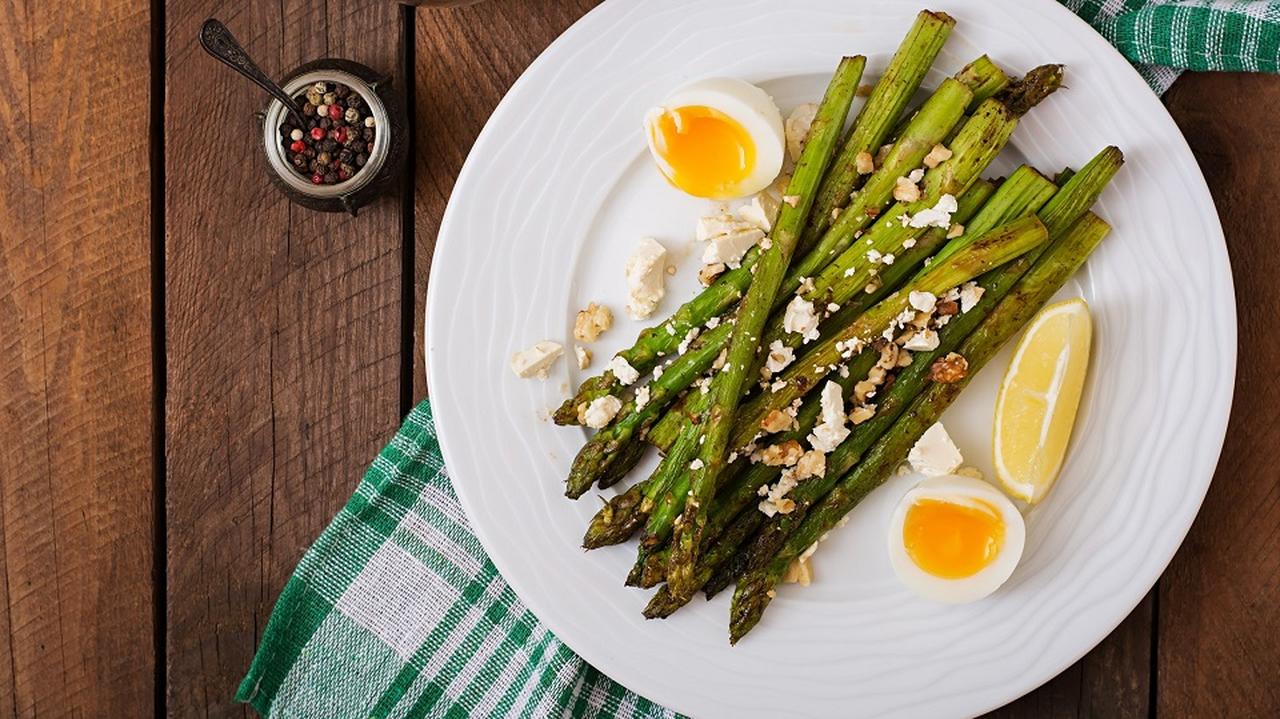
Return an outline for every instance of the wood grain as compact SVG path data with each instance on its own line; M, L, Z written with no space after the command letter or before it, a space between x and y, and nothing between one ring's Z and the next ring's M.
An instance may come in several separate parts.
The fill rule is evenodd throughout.
M1215 479L1190 533L1160 583L1158 638L1158 714L1172 717L1193 716L1280 717L1280 527L1280 483L1273 454L1280 441L1276 410L1280 405L1280 334L1274 317L1280 302L1280 255L1274 247L1280 232L1280 142L1274 123L1280 111L1280 79L1258 75L1192 75L1181 80L1166 100L1196 155L1217 204L1231 257L1238 311L1239 357L1231 420Z
M294 208L268 184L254 112L266 105L264 94L203 54L194 40L208 4L189 0L167 4L165 100L167 401L168 597L168 711L175 715L242 715L250 710L232 703L233 690L247 669L275 599L301 555L350 495L366 467L399 424L402 218L398 195L387 196L355 218ZM306 61L325 56L345 57L400 77L400 7L386 0L270 1L227 3L216 11L268 73L278 77Z
M0 716L131 716L154 707L153 480L150 270L149 61L150 20L147 5L121 0L0 4L0 134L4 139L4 172L0 174L0 501Z
M415 403L427 395L423 329L427 278L441 218L460 169L482 127L502 97L527 66L574 21L597 4L594 0L504 0L465 7L416 9L416 140L415 235L416 311L413 324L413 395Z

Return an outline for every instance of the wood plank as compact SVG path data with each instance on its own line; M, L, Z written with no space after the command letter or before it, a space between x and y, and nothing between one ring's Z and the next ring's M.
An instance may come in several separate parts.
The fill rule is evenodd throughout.
M416 8L416 77L415 208L415 292L413 398L416 403L427 395L423 329L426 289L432 253L443 213L460 169L482 127L507 90L541 51L597 2L593 0L505 0L455 8Z
M1280 544L1280 490L1273 454L1280 441L1276 410L1280 403L1280 335L1275 326L1275 308L1280 305L1280 256L1274 246L1280 231L1280 138L1275 131L1275 119L1280 111L1280 79L1270 75L1192 75L1179 82L1166 101L1195 153L1217 204L1231 257L1239 318L1239 360L1230 425L1216 476L1196 522L1160 583L1158 638L1158 711L1165 716L1216 716L1257 717L1280 715Z
M138 716L154 707L153 500L153 443L150 266L149 63L150 19L147 5L123 0L93 2L2 3L0 13L0 133L5 139L5 172L0 177L0 364L0 578L0 716Z
M168 672L169 710L173 715L240 715L249 711L232 703L234 688L245 673L278 594L301 555L348 498L366 467L399 424L402 218L398 195L391 194L353 218L295 208L268 184L254 112L265 106L265 94L203 54L194 39L209 10L206 2L170 2L166 12L166 322L168 355L167 442L169 571ZM300 64L326 55L350 58L399 77L400 7L386 0L275 1L251 0L222 6L218 14L269 74L278 77Z

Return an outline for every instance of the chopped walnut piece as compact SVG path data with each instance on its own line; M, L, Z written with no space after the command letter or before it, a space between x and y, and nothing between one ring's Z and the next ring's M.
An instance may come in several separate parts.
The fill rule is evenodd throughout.
M793 560L788 566L782 578L782 583L787 583L798 584L801 586L809 586L813 578L812 571L808 562L798 558Z
M959 354L952 352L934 362L930 368L930 377L932 381L947 384L958 382L964 379L968 372L968 360Z
M796 504L794 500L786 497L782 497L774 501L773 504L779 514L788 514L795 510Z
M855 169L858 174L863 175L874 173L875 165L872 155L865 150L858 153L855 157Z
M767 447L761 451L761 461L768 466L791 466L796 464L804 453L803 448L797 440L790 440Z
M711 285L719 275L723 273L727 268L726 263L719 262L708 264L701 268L698 275L699 280L702 285L707 286Z
M875 86L873 83L864 83L859 85L855 93L856 96L861 97L869 97Z
M876 365L888 369L896 367L901 349L895 344L889 342L885 342L881 350L881 355Z
M605 331L611 327L613 320L612 314L608 307L591 302L587 307L577 313L573 334L576 339L583 342L593 342Z
M959 313L959 304L955 301L948 300L938 302L935 308L935 313L939 316L952 316Z
M867 207L864 214L868 218L873 219L879 216L880 212L880 209L876 207Z
M775 433L789 429L793 423L793 418L784 411L774 409L761 422L761 429L768 433Z
M575 346L575 354L579 369L585 369L590 365L593 356L591 350L579 346Z
M876 410L876 406L872 404L863 404L855 407L849 414L849 421L855 426L864 422L872 418L875 414Z
M929 168L934 168L939 164L951 158L953 154L953 151L940 143L935 145L925 157L922 163Z
M949 228L945 238L952 239L959 237L965 233L965 227L963 224L953 223Z
M920 199L920 188L908 178L904 177L899 177L896 182L893 192L893 198L898 201L903 202L914 202Z
M815 450L809 450L800 457L795 466L795 479L800 480L824 474L826 466L826 457L822 452Z

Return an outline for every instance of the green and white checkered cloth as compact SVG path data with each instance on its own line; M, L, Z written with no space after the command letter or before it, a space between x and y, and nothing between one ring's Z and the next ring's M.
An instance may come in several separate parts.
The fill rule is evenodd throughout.
M335 717L672 717L671 712L622 688L577 657L537 622L502 579L470 530L445 471L427 402L417 407L368 471L348 503L303 558L276 604L257 654L236 696L266 716L312 719ZM1181 69L1277 72L1280 68L1280 1L1189 0L1156 3L1149 0L1061 0L1125 53L1158 93L1168 88Z

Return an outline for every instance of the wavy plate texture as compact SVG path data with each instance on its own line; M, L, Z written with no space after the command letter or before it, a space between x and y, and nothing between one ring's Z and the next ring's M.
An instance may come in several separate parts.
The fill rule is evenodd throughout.
M610 304L619 322L595 347L596 369L640 327L624 317L623 261L642 235L655 236L671 250L680 272L670 279L661 315L694 292L698 249L692 243L693 220L709 207L667 187L647 160L640 123L644 110L683 82L709 75L735 75L763 84L783 109L817 99L839 55L866 53L869 78L882 68L919 8L910 3L861 1L609 0L578 22L535 62L496 109L465 164L443 222L430 278L427 323L429 382L445 455L466 512L494 562L525 603L565 642L598 668L639 693L697 716L955 716L976 714L1014 699L1069 666L1112 630L1150 588L1180 544L1206 492L1225 432L1235 365L1234 298L1222 233L1204 181L1178 129L1137 74L1094 31L1051 0L940 2L959 22L929 79L930 86L984 51L1013 72L1051 61L1067 63L1067 87L1025 118L997 172L1025 159L1047 172L1082 163L1107 143L1121 146L1129 162L1096 208L1116 229L1063 295L1083 295L1093 307L1097 332L1091 375L1066 470L1049 498L1029 515L1027 550L1011 581L990 599L963 607L942 607L912 596L893 577L884 547L888 509L914 479L900 476L873 494L815 556L817 582L809 588L784 587L760 626L735 649L726 640L727 599L695 602L669 620L646 622L639 613L649 593L622 587L634 545L582 553L579 537L598 503L592 496L573 503L562 497L563 477L585 434L544 420L583 374L562 360L547 381L517 380L507 366L512 351L551 338L571 348L572 314L592 299ZM968 458L989 472L991 401L1006 360L998 357L944 419Z

